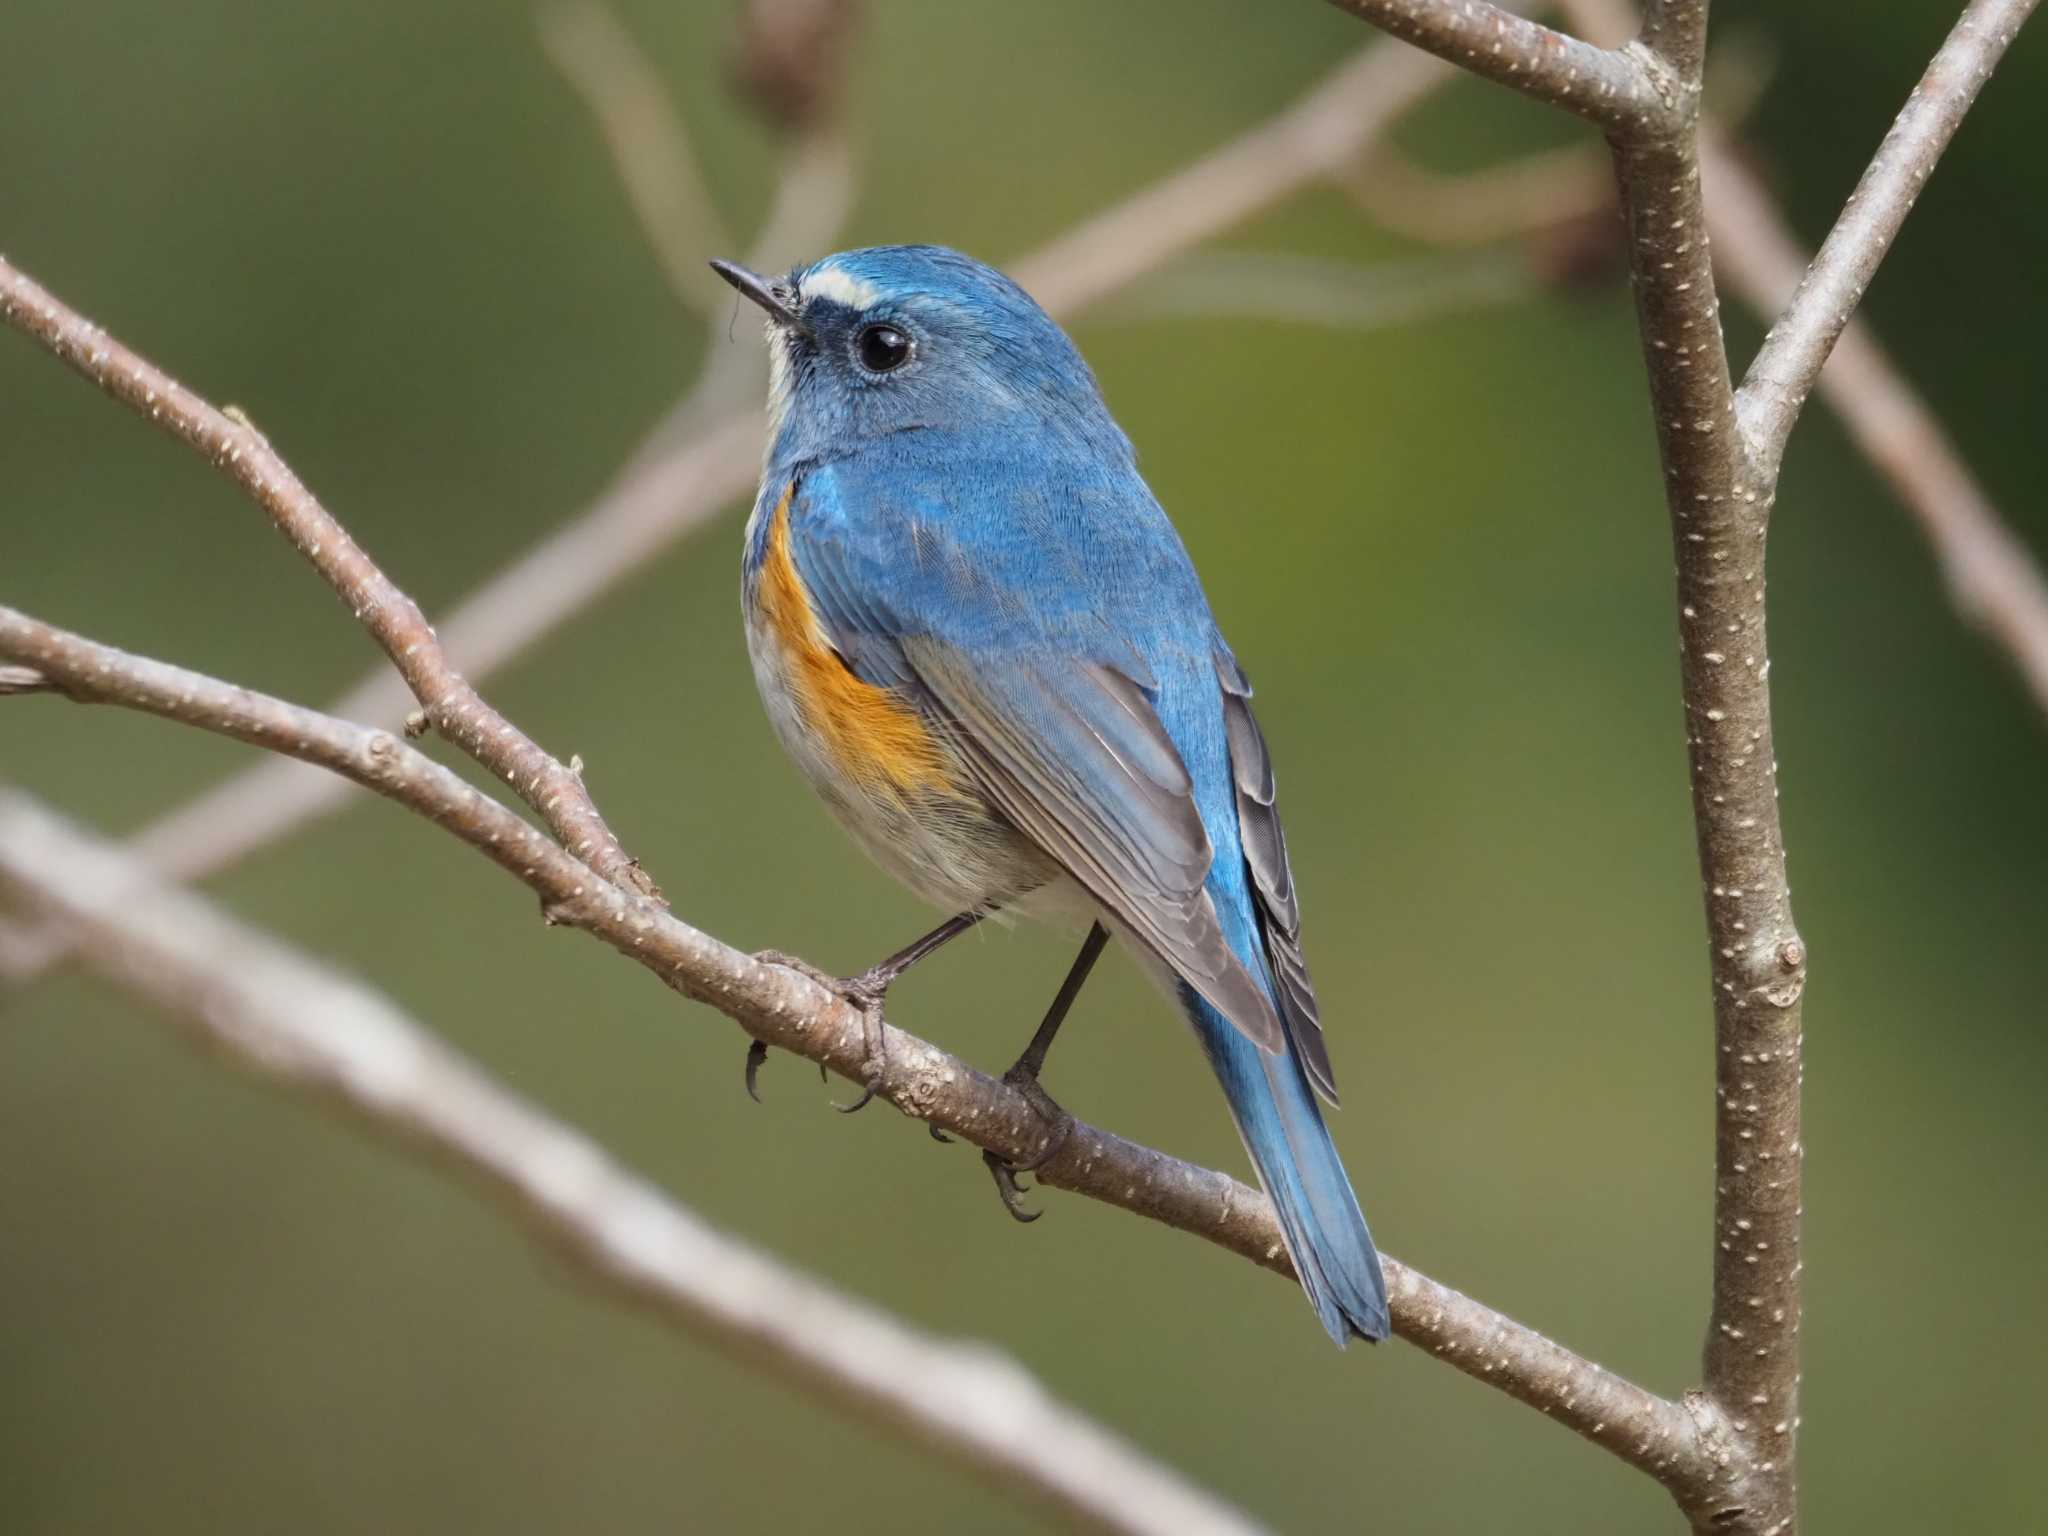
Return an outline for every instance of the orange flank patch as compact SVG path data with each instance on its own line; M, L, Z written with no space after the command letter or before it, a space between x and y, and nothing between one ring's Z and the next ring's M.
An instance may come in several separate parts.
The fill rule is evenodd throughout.
M901 794L920 790L946 792L954 788L945 752L915 711L891 690L870 684L855 675L829 643L789 551L788 519L793 483L776 506L759 575L756 602L783 649L791 690L804 716L843 771L867 789L889 788Z

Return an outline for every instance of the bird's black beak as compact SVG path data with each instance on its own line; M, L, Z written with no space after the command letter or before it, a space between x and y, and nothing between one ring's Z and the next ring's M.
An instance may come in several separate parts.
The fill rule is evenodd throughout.
M764 310L775 324L808 337L812 334L810 327L798 313L788 307L777 295L767 280L737 263L714 259L708 263L714 271L742 295Z

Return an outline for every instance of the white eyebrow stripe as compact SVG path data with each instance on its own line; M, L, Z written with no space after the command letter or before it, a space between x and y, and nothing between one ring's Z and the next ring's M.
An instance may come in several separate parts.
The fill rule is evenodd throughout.
M854 309L867 309L879 299L879 292L868 282L838 268L827 266L807 275L802 282L802 297L806 299L817 297L833 301Z

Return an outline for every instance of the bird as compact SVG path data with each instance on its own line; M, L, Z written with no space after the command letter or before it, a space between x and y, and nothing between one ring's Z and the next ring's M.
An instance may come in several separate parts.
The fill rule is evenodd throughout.
M1334 1076L1301 943L1299 903L1275 801L1274 773L1246 674L1219 629L1192 561L1074 342L1019 285L992 267L941 245L891 245L839 252L771 278L724 260L711 267L764 314L770 367L763 477L743 538L742 603L750 664L775 735L840 824L882 868L951 918L855 978L826 978L879 1025L882 996L908 968L993 914L1086 928L1082 949L1039 1029L1007 1075L1049 1126L1045 1152L1027 1164L984 1154L1006 1205L1022 1220L1016 1177L1056 1156L1073 1121L1039 1081L1049 1046L1109 938L1119 938L1191 1023L1273 1207L1302 1289L1332 1339L1382 1340L1390 1327L1382 1263L1317 1099L1337 1103Z

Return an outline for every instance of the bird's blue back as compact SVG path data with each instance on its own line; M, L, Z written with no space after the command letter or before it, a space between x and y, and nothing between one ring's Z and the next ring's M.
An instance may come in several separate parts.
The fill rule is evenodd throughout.
M1385 1334L1385 1295L1370 1237L1316 1106L1302 1047L1328 1072L1293 934L1284 939L1298 985L1282 975L1272 930L1295 910L1262 741L1242 697L1248 693L1180 537L1144 481L1086 366L1062 332L1007 279L950 251L903 246L834 257L787 280L844 296L854 324L881 318L929 334L933 366L912 390L892 381L805 375L837 363L795 350L778 364L781 418L764 467L762 510L786 506L788 553L832 645L859 679L912 701L986 762L997 806L1041 839L1090 887L1172 888L1179 871L1193 870L1214 909L1203 935L1182 942L1170 900L1118 910L1180 976L1177 989L1278 1208L1304 1285L1333 1336ZM1257 993L1249 1007L1202 951L1221 942ZM775 520L757 514L747 556L750 574L768 558ZM828 301L819 301L820 330L837 322ZM1263 842L1248 851L1245 832L1257 822ZM1269 1021L1263 1049L1254 1012Z

